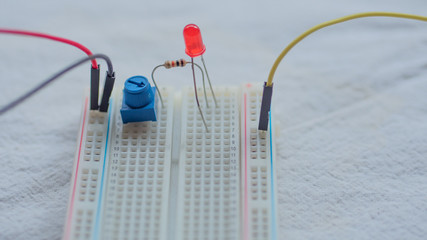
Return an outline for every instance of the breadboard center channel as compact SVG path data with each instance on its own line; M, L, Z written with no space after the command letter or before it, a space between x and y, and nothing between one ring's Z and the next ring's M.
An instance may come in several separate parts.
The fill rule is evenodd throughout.
M218 106L215 107L211 94L204 98L201 88L198 92L209 131L206 130L194 100L194 89L187 88L178 93L170 88L162 88L163 105L157 104L158 122L122 123L120 112L123 92L115 92L110 101L110 107L107 113L103 113L89 110L88 97L85 98L74 166L70 197L64 235L64 239L157 239L162 240L233 239L277 239L276 200L274 127L271 123L268 132L261 132L257 130L262 94L262 85L254 84L246 84L239 87L219 87L215 89ZM206 104L205 99L212 102Z

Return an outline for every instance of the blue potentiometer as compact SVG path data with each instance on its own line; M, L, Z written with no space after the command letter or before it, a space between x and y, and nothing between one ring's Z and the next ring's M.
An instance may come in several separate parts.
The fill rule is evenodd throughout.
M157 119L156 113L157 103L155 99L156 90L154 86L152 88L146 77L142 76L134 76L129 78L125 82L123 92L123 98L121 110L120 110L122 118L123 123L133 122L156 121Z

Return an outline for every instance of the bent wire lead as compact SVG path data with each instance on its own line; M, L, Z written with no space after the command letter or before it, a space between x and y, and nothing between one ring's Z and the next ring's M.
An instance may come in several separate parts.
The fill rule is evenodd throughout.
M161 93L156 82L154 78L154 73L157 69L161 67L165 67L167 69L178 67L184 67L186 66L188 62L187 61L183 59L172 61L174 60L168 60L163 64L158 65L152 70L151 75L152 80L156 88L157 93L158 92L161 103L163 106L163 101ZM202 75L203 88L207 107L209 107L208 102L207 96L206 92L205 81L204 73L202 69L198 64L195 63L193 64L197 66L200 71ZM213 90L211 85L210 83L211 89L212 94L213 92Z
M199 101L198 96L198 94L196 82L194 68L194 63L193 58L191 58L192 68L193 80L195 96L196 103L202 120L204 124L206 131L209 132L209 130L204 117Z

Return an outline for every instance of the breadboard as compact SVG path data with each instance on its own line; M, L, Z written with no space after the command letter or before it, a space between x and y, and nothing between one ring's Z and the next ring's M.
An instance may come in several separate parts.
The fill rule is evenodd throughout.
M242 129L241 135L242 141L241 150L242 154L241 177L242 175L243 217L243 239L277 239L276 229L277 225L276 218L276 207L275 164L275 148L273 130L274 126L270 123L272 119L270 115L270 122L268 131L259 133L258 128L259 113L262 96L262 92L260 87L247 84L243 87L242 100L242 117L241 121Z
M236 88L220 88L216 90L218 99L216 108L213 101L204 110L209 133L205 130L202 120L194 101L194 95L190 89L184 91L182 100L181 149L179 165L178 196L176 221L177 225L177 239L239 239L240 230L239 199L239 143L239 102ZM208 101L213 97L208 96Z
M158 121L122 124L120 110L122 95L121 91L116 91L111 98L108 113L102 113L89 110L87 97L85 98L74 166L69 204L64 235L64 239L242 239L276 239L276 218L274 136L271 122L268 132L261 133L257 129L262 86L248 84L238 87L221 87L215 88L217 107L210 93L205 97L202 90L198 90L199 98L209 131L206 131L194 100L194 88L185 88L179 93L170 88L161 88L164 104L157 104Z

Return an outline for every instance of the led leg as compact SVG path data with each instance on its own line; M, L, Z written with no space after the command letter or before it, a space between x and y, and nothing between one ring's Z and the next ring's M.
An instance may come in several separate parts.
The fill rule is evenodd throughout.
M206 107L209 108L209 105L206 92L205 80L203 70L199 67L201 66L198 66L202 73L202 80L203 86L204 96L206 104ZM194 65L198 65L196 64L194 63Z
M210 79L208 73L205 62L202 54L201 57L201 58L204 69L205 70L208 81L212 95L215 103L215 107L217 107L217 101L212 87Z
M194 62L193 58L191 58L192 68L193 80L195 93L195 97L198 108L203 122L205 126L207 132L209 132L209 130L207 126L206 122L204 118L204 116L202 112L198 98L197 88L196 84L195 75L194 66Z

